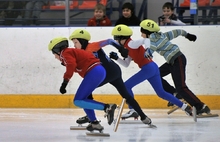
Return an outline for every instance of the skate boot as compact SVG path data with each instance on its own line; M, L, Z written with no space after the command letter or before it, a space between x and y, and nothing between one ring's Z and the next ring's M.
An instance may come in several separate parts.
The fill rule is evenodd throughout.
M107 117L108 124L111 125L114 119L114 114L115 110L117 107L117 105L115 104L108 104L105 110L104 111L106 112L105 117Z
M85 123L89 123L90 121L88 117L89 116L83 116L85 117L81 117L76 120L76 123L80 124L80 125Z
M204 104L202 108L203 109L201 109L197 111L197 115L201 115L203 113L210 114L210 108L206 105Z
M96 130L100 132L101 133L103 131L104 127L100 125L99 121L96 120L92 122L85 128L89 131L93 131Z
M121 116L121 117L123 120L131 117L134 117L134 119L138 119L139 115L134 109L130 109L129 112L126 113Z
M151 125L152 122L150 118L146 117L145 119L141 120L144 124Z
M188 105L186 104L182 104L184 105L180 108L184 111L185 111L186 114L190 116L193 116L192 112L192 108Z

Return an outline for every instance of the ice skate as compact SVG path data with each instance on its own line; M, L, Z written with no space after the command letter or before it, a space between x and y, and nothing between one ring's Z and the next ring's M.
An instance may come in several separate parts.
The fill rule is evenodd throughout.
M138 119L139 115L134 109L130 109L127 113L123 114L121 118L123 119L121 120L124 120L128 118L132 118L133 117L136 121Z
M92 131L96 130L100 132L101 133L103 131L104 127L100 125L99 121L96 120L96 121L91 122L86 128L87 130L91 132Z
M203 109L201 109L197 111L197 115L202 115L203 113L210 114L210 108L206 105L204 104L202 108Z
M167 113L168 115L179 109L179 107L175 105L171 108L173 109L170 109ZM185 100L181 99L179 100L183 102L183 103L187 103Z
M156 125L153 125L151 119L148 117L144 118L146 119L140 120L145 124L146 124L151 128L157 128Z
M199 112L198 110L196 114L197 114L197 118L201 118L212 117L217 117L220 115L216 114L212 114L209 107L208 106L204 104L202 108L201 110L200 108Z
M92 122L85 128L89 131L91 132L87 132L86 135L91 136L105 136L109 137L110 135L107 133L103 133L104 127L100 125L99 121L96 120ZM94 130L98 131L99 132L94 132Z
M145 119L141 120L144 124L150 125L152 123L150 118L146 117Z
M115 104L109 104L109 106L105 109L106 115L105 113L105 117L107 117L108 124L111 125L114 120L114 114L115 110L117 107L117 105Z
M185 104L184 103L182 107L181 107L184 112L185 110L185 113L189 116L193 116L192 110L193 111L191 107L189 105Z
M85 116L78 118L76 121L77 124L81 125L85 123L89 123L90 121L88 117L89 116Z
M70 126L70 130L86 130L86 126L81 125L83 124L91 122L90 121L88 117L86 116L82 117L81 117L76 120L76 124L77 122L78 126Z

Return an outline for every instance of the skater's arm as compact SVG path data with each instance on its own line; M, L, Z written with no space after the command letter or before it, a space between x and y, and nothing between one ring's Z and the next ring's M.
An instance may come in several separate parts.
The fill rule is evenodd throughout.
M132 60L130 56L129 56L126 58L122 59L118 57L117 53L113 52L110 52L109 56L110 58L115 60L120 64L125 67L128 67L130 64L131 60Z
M150 40L146 38L142 38L144 39L134 40L129 41L128 46L133 49L137 49L141 46L147 44L149 46L150 44Z
M128 57L123 59L119 58L118 58L117 62L122 65L122 66L127 67L129 66L131 61L132 61L132 59L129 55Z
M118 48L118 52L120 52L122 57L127 58L128 54L128 50L115 41L116 40L110 39L106 39L108 40L104 40L99 42L101 48L102 47L103 47L107 45L111 45L115 47L117 50Z
M178 37L179 35L180 37L180 35L185 37L187 34L188 33L184 30L180 29L177 29L167 32L164 33L166 37L170 40L171 40Z

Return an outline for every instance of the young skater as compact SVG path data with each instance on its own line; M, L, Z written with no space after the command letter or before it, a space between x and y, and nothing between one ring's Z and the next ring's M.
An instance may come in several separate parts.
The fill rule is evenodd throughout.
M129 55L127 58L123 59L119 58L115 52L111 52L110 54L110 58L114 58L117 62L126 67L128 67L131 61L133 61L139 66L140 70L140 71L135 74L126 81L125 80L125 85L131 96L134 97L133 93L132 88L138 84L146 80L148 80L158 96L163 99L169 101L178 106L189 115L192 115L192 111L191 107L186 104L183 103L178 99L169 93L164 90L161 81L160 73L157 64L152 61L151 57L145 58L144 56L145 50L143 46L142 45L144 40L143 39L135 41L131 39L131 35L134 33L132 31L128 26L124 25L118 25L113 28L112 33L112 34L117 42L124 47L129 50ZM132 116L135 112L130 105L129 107L131 110L127 113L122 116L123 117L127 117Z
M186 65L186 59L185 55L181 52L179 47L177 45L170 42L173 39L181 35L191 41L195 41L197 37L195 35L188 33L184 30L178 29L167 32L164 33L160 32L160 28L157 24L157 23L152 20L148 19L141 21L140 27L141 25L141 29L142 37L148 40L144 43L146 43L150 41L150 45L146 44L149 48L145 53L145 54L148 59L148 56L152 56L153 52L157 51L156 52L163 56L166 61L159 69L160 69L161 78L169 74L171 74L177 93L188 103L192 106L196 106L195 107L197 111L197 114L206 113L210 113L210 111L209 107L202 102L200 100L187 86L185 82L186 77L185 73ZM167 92L172 92L176 90L168 83L168 82L163 79L162 80L163 86L166 90L170 90Z
M81 108L83 108L90 120L90 124L85 128L89 131L97 130L101 132L104 128L104 127L100 125L99 121L97 121L94 109L99 110L103 110L106 112L107 116L108 124L112 124L114 117L114 112L117 106L116 104L106 104L94 100L88 99L87 98L104 79L106 75L106 71L105 70L101 64L100 60L97 58L91 53L81 50L73 48L69 48L68 39L63 37L58 37L51 40L48 46L49 51L53 51L52 52L57 60L58 59L61 63L63 65L66 67L66 72L65 72L63 77L64 79L61 85L60 89L60 93L65 94L66 92L66 87L69 81L75 72L77 72L83 79L78 89L77 90L73 101L75 105Z
M151 119L147 117L141 109L139 105L133 97L131 97L127 90L123 81L120 67L106 55L102 48L107 45L112 45L119 49L121 53L123 50L127 51L127 50L112 39L109 39L96 42L89 42L91 38L90 33L87 31L83 29L77 29L70 35L69 39L73 41L75 47L78 49L86 50L86 51L94 53L96 57L98 57L106 71L106 76L105 78L99 86L109 83L114 86L122 97L126 99L126 102L132 106L138 113L140 115L141 119L144 124L151 124ZM78 123L86 122L91 121L86 118L88 117L82 117L77 120L77 124ZM90 95L89 98L92 99L92 95ZM133 117L138 117L138 115L137 115ZM127 57L127 55L123 57Z

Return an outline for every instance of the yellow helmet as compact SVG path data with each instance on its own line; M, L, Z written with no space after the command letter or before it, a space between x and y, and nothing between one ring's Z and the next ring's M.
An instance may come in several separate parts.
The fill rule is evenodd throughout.
M48 46L48 50L51 51L52 51L53 55L54 53L59 54L59 51L60 53L63 49L68 47L69 46L68 41L69 40L65 37L57 37L53 39L52 39L49 44Z
M84 29L79 29L75 30L70 36L69 39L71 40L75 38L77 38L84 39L89 41L91 38L91 36L89 32Z
M119 40L126 39L130 38L130 37L133 33L133 32L128 26L123 24L118 24L120 25L115 26L112 31L112 35L114 36L114 40Z
M148 30L150 32L159 32L160 30L160 28L156 22L152 20L148 19L144 20L140 23L141 28L145 29L143 30Z
M131 36L133 33L133 31L127 26L123 24L118 24L120 25L115 26L112 31L112 35L115 36Z

